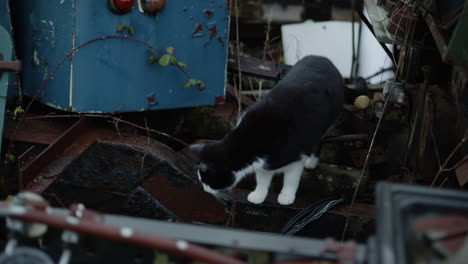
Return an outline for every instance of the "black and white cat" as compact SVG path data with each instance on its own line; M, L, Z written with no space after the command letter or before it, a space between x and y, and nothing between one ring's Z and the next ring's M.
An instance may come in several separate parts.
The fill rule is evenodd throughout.
M273 176L278 173L284 173L283 187L278 197L278 203L285 205L291 204L295 201L296 193L304 167L314 169L318 162L317 152L321 138L330 126L334 123L342 109L344 101L344 82L339 72L333 64L326 58L318 56L307 56L296 63L282 80L277 83L270 93L249 108L233 130L222 139L212 143L191 145L189 149L201 159L198 168L198 176L206 192L216 195L217 191L235 186L242 178L251 173L255 173L256 181L256 188L248 196L248 200L253 203L261 203L265 200Z

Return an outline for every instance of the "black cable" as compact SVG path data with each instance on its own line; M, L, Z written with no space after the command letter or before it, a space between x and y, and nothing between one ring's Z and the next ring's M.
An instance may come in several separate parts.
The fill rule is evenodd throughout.
M281 234L289 236L295 234L311 222L314 221L323 215L329 209L335 205L342 202L343 198L338 199L325 199L314 203L308 207L303 209L288 222L281 230Z
M359 15L361 19L364 23L369 29L376 39L378 40L376 36L375 32L369 20L365 16L361 10L356 10ZM378 42L384 50L388 57L393 60L393 56L391 52L385 44L379 41Z

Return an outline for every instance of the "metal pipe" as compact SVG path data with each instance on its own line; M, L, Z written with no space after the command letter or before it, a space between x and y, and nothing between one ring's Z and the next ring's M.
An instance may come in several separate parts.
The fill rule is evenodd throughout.
M218 263L235 264L245 264L245 262L215 252L207 249L187 242L182 240L174 240L138 231L128 227L117 227L104 224L98 222L81 219L76 217L52 214L35 210L25 212L22 214L10 215L10 217L16 219L24 221L46 224L50 227L78 232L111 240L136 244L144 247L162 250L166 252L175 254L199 261L216 264Z

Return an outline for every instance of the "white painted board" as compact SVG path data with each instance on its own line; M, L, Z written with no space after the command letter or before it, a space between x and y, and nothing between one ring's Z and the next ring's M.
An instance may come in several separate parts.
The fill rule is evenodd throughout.
M328 21L326 22L309 22L283 25L281 29L285 61L286 64L293 65L301 58L307 55L319 55L327 57L332 61L341 73L343 77L350 78L352 63L352 22ZM365 77L369 76L377 72L383 68L387 68L391 66L392 62L369 30L363 25L362 32L359 62L360 63L358 75ZM393 77L393 72L389 71L380 76L375 77L370 80L371 83L377 83ZM357 49L357 40L359 27L358 23L355 23L355 43Z

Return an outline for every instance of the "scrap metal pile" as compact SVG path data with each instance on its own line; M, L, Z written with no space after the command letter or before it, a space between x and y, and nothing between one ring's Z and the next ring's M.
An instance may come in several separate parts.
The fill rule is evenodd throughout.
M18 193L0 204L0 217L5 218L0 263L101 263L108 262L153 263L380 263L464 263L468 250L468 195L466 190L468 179L468 163L465 143L468 138L468 103L466 90L468 81L468 0L436 1L363 0L353 1L352 8L359 14L360 22L369 28L393 62L395 78L370 87L368 108L346 105L343 115L322 140L321 161L317 169L305 173L294 206L279 206L273 201L279 185L273 181L272 194L263 205L250 204L245 200L253 184L248 179L218 200L202 190L195 173L195 162L181 139L191 131L190 141L201 138L194 127L207 126L206 118L214 118L223 132L229 128L237 108L255 103L249 92L227 84L225 97L222 84L210 93L191 90L192 98L180 90L183 99L165 102L160 106L166 108L217 104L209 109L166 112L153 119L155 112L120 113L121 107L109 114L52 111L38 107L36 112L9 111L5 116L3 153L6 158L5 172L12 177L2 177L3 193ZM290 66L263 60L232 55L226 60L229 17L232 1L205 2L206 10L167 6L161 12L192 14L201 21L194 30L190 15L177 22L189 29L183 44L195 42L201 51L211 44L221 56L209 56L219 74L217 82L222 83L240 74L276 81L282 78ZM33 49L22 47L30 53L30 63L24 61L25 71L40 79L48 65L40 53L37 65ZM155 111L157 93L139 93L134 107L123 111L138 111L142 105ZM22 69L20 61L4 61L0 55L0 69L16 72L14 85L18 85ZM156 19L139 13L130 6L125 14L111 13L103 3L108 18ZM48 44L50 31L27 29L33 35ZM207 28L216 33L221 40L198 34ZM156 130L153 125L169 124L167 130ZM55 25L47 22L31 23L38 27ZM39 84L27 86L30 97ZM202 67L196 67L201 76L210 76ZM75 0L64 2L74 12ZM59 54L46 46L39 47L55 55ZM74 75L58 73L61 79ZM161 21L171 20L161 13ZM80 62L78 53L71 61ZM179 79L181 72L170 72ZM229 113L223 116L218 113L227 109ZM113 87L119 83L118 79L112 79ZM278 2L300 4L293 0ZM8 60L15 60L10 50ZM379 183L381 180L401 184ZM25 13L28 20L36 17ZM323 1L313 1L320 7ZM33 77L23 83L33 83ZM0 1L0 7L9 1ZM146 91L143 84L137 88Z

